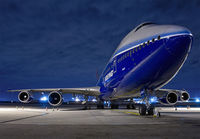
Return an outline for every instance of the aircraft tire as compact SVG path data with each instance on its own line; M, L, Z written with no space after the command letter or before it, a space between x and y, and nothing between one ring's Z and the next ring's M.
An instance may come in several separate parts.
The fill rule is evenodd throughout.
M111 104L111 109L118 109L119 107L119 105L115 104Z
M83 110L87 110L88 108L88 106L84 106Z
M142 116L146 115L146 106L145 105L141 105L139 108L139 114Z
M97 107L97 109L104 109L104 105L102 104L98 104Z
M131 105L129 103L127 106L127 109L131 109Z
M132 104L132 109L136 109L136 108L134 104Z
M154 115L154 108L152 107L153 108L149 108L148 113L148 115Z

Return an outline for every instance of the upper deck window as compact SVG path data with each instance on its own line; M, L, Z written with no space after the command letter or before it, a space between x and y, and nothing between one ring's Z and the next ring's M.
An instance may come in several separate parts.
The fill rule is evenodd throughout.
M146 22L144 23L143 23L139 25L135 28L135 32L142 28L143 27L148 25L155 24L155 23L150 22Z

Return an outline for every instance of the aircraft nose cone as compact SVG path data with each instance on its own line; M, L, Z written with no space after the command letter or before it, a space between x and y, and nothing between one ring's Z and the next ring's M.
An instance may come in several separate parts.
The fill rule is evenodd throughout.
M184 34L182 34L173 36L168 39L168 45L165 46L165 49L172 55L173 55L178 58L178 57L182 57L186 55L190 50L191 48L191 44L193 39L191 33L186 34L188 33Z

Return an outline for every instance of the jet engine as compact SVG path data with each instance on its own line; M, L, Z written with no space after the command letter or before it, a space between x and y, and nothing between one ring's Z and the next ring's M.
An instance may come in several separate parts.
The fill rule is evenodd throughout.
M183 91L179 92L179 97L182 102L185 102L189 100L190 98L190 96L188 92L186 91Z
M19 101L23 103L27 103L31 102L33 98L31 94L27 91L21 91L18 96Z
M190 96L188 92L186 91L181 90L167 89L159 89L155 91L156 96L158 97L161 103L167 105L165 104L173 105L177 103L179 101L184 102L189 100Z
M63 100L63 98L61 94L62 93L56 92L58 91L54 91L50 93L48 97L48 101L50 105L54 106L58 106L62 104Z
M166 97L161 98L163 99L159 99L160 103L164 105L173 105L177 103L178 99L178 95L175 93L171 92L167 94Z
M155 91L157 97L161 104L166 105L173 105L177 103L178 101L178 94L175 92L170 90L164 89L160 89Z

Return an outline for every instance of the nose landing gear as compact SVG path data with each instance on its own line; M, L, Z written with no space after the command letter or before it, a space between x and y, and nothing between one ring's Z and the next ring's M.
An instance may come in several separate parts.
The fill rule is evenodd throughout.
M150 95L146 90L142 91L141 95L142 93L143 96L143 100L145 103L146 104L141 104L139 107L139 113L141 116L148 115L154 115L155 111L155 107L151 104L150 103Z
M148 115L154 115L155 108L154 107L154 106L147 107L145 104L141 104L139 107L139 113L141 116Z

